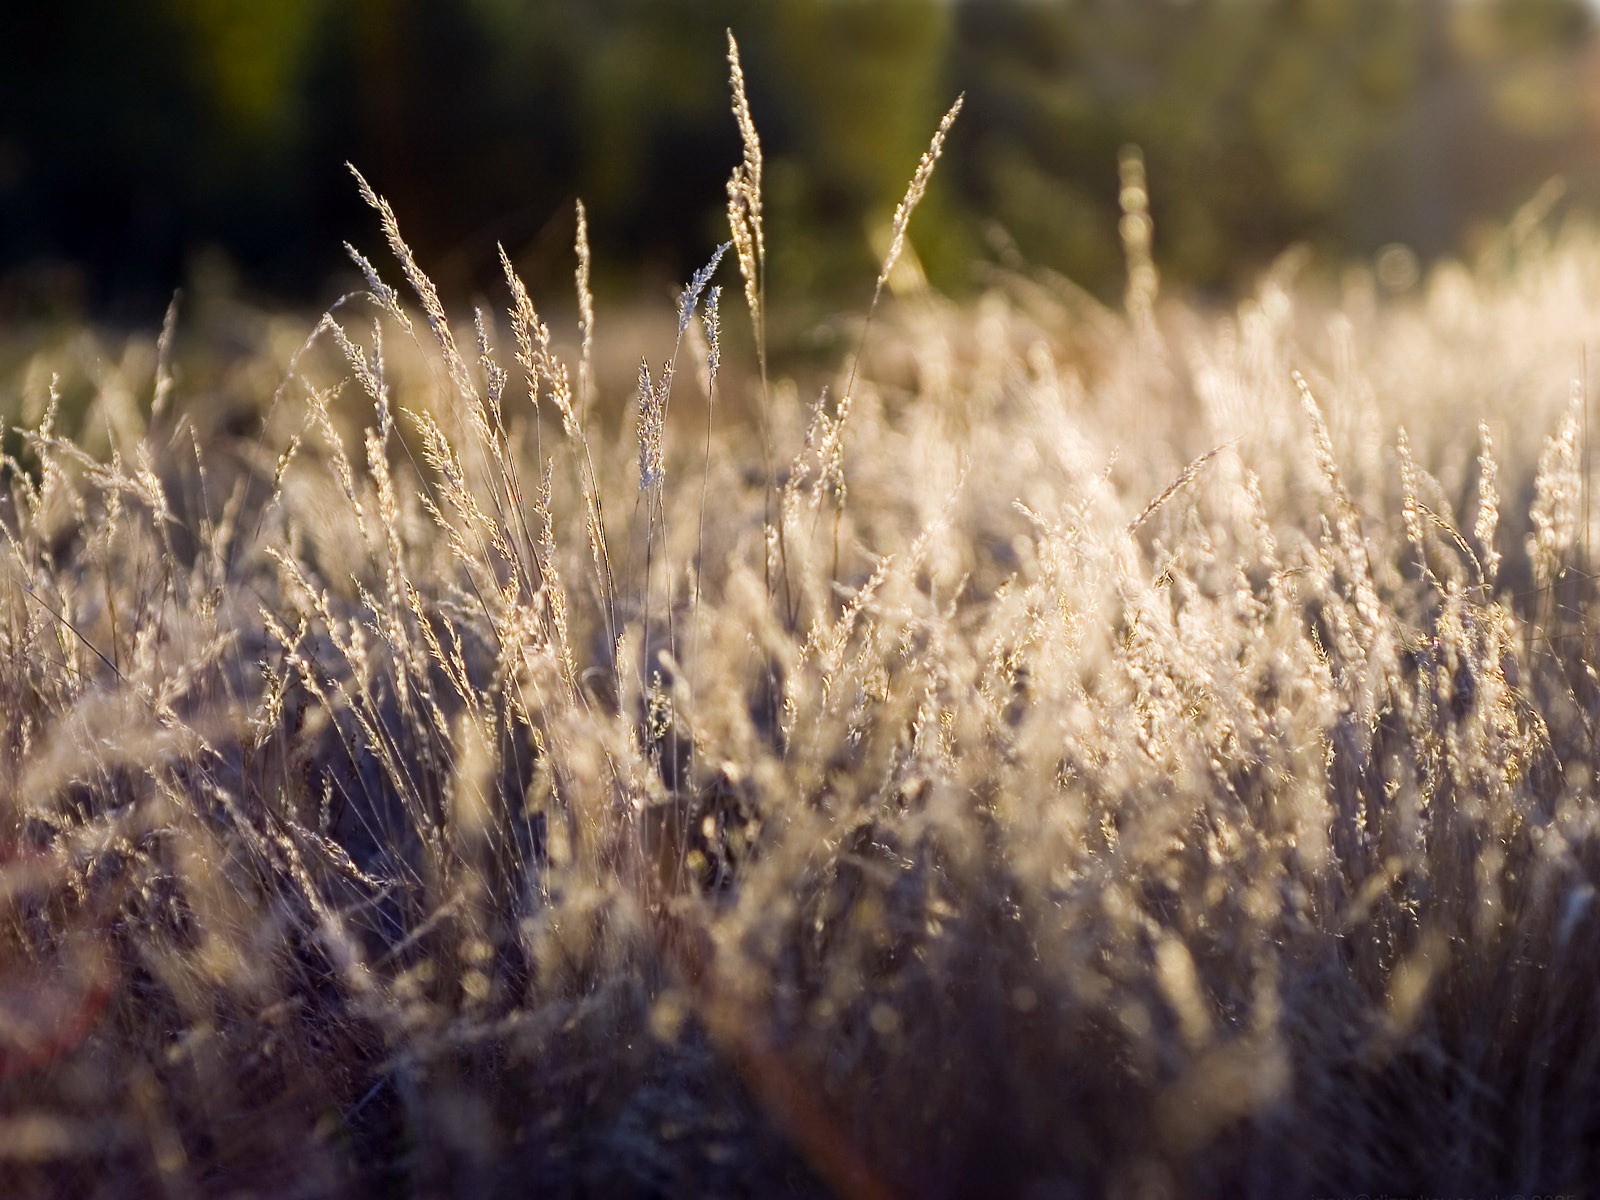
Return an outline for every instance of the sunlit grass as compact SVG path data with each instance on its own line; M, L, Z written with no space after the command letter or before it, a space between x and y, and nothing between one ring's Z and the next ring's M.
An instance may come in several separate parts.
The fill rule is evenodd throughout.
M590 307L569 363L507 261L505 312L453 319L364 180L410 300L363 258L367 292L340 300L298 349L264 338L243 378L266 378L250 433L214 427L151 343L115 359L46 350L17 387L34 412L6 472L0 642L0 1176L9 1195L1282 1195L1443 1187L1579 1193L1596 1176L1598 952L1592 460L1584 340L1600 321L1600 239L1521 226L1475 268L1446 264L1400 296L1357 271L1334 298L1280 268L1233 312L1213 313L1158 295L1140 164L1124 161L1131 291L1119 313L1044 275L1010 274L965 309L922 291L884 301L819 397L745 363L753 422L721 418L721 296L742 295L760 346L766 296L758 140L740 89L744 159L729 188L733 253L685 291L674 342L641 368L633 445L595 434ZM893 226L902 238L931 156Z

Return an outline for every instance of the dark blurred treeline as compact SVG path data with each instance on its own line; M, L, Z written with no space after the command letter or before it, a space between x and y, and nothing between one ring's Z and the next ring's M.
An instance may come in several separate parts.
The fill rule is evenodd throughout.
M393 203L426 265L456 294L490 284L495 241L503 241L536 283L568 284L573 199L585 198L604 283L684 277L722 235L722 183L739 150L727 105L723 28L737 32L768 157L768 202L777 299L870 284L873 247L941 110L963 89L968 105L915 232L916 248L937 284L961 289L976 257L1002 244L1108 294L1120 286L1116 156L1126 142L1141 145L1149 165L1158 259L1168 278L1211 289L1235 285L1297 240L1337 257L1401 240L1427 255L1463 248L1559 171L1580 205L1599 196L1600 62L1591 51L1592 9L1578 0L630 0L63 0L12 6L0 44L0 316L61 309L144 317L191 277L233 270L250 290L288 301L324 301L347 239L377 244L342 163L352 160Z

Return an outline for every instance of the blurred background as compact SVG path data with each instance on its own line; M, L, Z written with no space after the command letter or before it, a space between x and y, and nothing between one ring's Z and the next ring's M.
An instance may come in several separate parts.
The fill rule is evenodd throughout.
M573 200L589 204L602 295L685 278L723 236L723 183L739 152L727 94L724 28L738 34L767 159L774 302L858 303L870 286L881 234L938 117L958 91L968 102L913 237L932 283L957 295L981 281L981 264L1020 255L1107 297L1121 293L1117 151L1135 142L1148 162L1158 261L1167 282L1225 296L1294 243L1332 265L1403 243L1423 258L1471 251L1554 176L1563 180L1562 205L1588 211L1600 200L1600 68L1595 12L1585 0L206 0L61 0L10 7L0 48L0 320L157 321L176 287L230 289L264 303L322 307L342 286L345 239L376 250L376 229L342 164L353 161L391 201L424 264L458 300L494 288L494 244L502 241L536 289L570 291Z

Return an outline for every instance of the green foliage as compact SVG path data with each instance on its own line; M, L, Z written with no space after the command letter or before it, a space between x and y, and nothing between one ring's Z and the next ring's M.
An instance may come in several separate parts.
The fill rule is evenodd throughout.
M1590 29L1586 6L1569 2L1448 6L1370 0L1256 4L1148 2L1127 4L973 4L961 6L955 75L972 81L973 119L986 134L957 161L970 207L1004 224L1033 260L1049 262L1082 281L1106 280L1116 271L1114 165L1119 144L1142 146L1150 169L1160 259L1169 276L1200 283L1238 285L1292 242L1304 240L1333 255L1370 251L1387 240L1410 240L1431 254L1459 248L1471 222L1505 212L1531 195L1546 173L1593 171L1593 153L1570 137L1584 115L1567 56ZM1544 114L1539 124L1478 100L1516 72L1524 108Z
M69 6L27 6L0 49L0 281L0 300L62 289L48 264L63 259L85 271L79 298L95 302L143 291L153 320L199 248L220 246L260 285L311 296L359 218L333 180L348 159L382 182L452 295L483 289L497 239L537 283L557 284L573 197L584 197L594 220L602 283L675 278L689 270L721 219L714 200L736 146L720 74L724 27L737 31L752 69L753 103L768 142L772 211L794 234L774 260L775 303L831 296L869 273L896 192L930 125L958 91L970 93L967 118L921 219L916 249L941 286L965 287L985 223L997 223L1035 260L1108 295L1120 286L1115 162L1124 143L1140 144L1150 165L1157 257L1168 279L1234 287L1296 239L1339 257L1402 239L1430 254L1460 248L1482 221L1502 218L1559 170L1581 200L1598 195L1582 53L1593 22L1581 0L1404 3L1399 0L1138 0L1131 2L708 0L699 3L356 0L344 5L282 0L246 5L157 0L139 7L86 0Z

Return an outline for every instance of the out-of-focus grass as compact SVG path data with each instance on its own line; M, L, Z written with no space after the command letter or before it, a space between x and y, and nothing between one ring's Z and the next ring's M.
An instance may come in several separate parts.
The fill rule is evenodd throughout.
M747 130L727 263L693 289L640 376L638 444L617 444L580 330L562 353L509 270L505 314L450 320L383 211L413 302L379 278L287 343L266 323L209 392L172 375L151 342L42 348L11 386L26 419L0 506L0 1152L8 1195L1278 1195L1458 1187L1578 1193L1595 1178L1600 981L1589 408L1584 340L1600 315L1600 238L1524 225L1478 267L1446 265L1398 297L1358 272L1331 298L1278 271L1223 315L1162 298L1145 257L1137 164L1127 163L1129 311L1109 311L1048 276L1012 273L967 309L918 291L877 307L823 395L803 394L752 358L722 370L720 328L762 301L759 151ZM248 421L214 417L214 395L254 398Z

